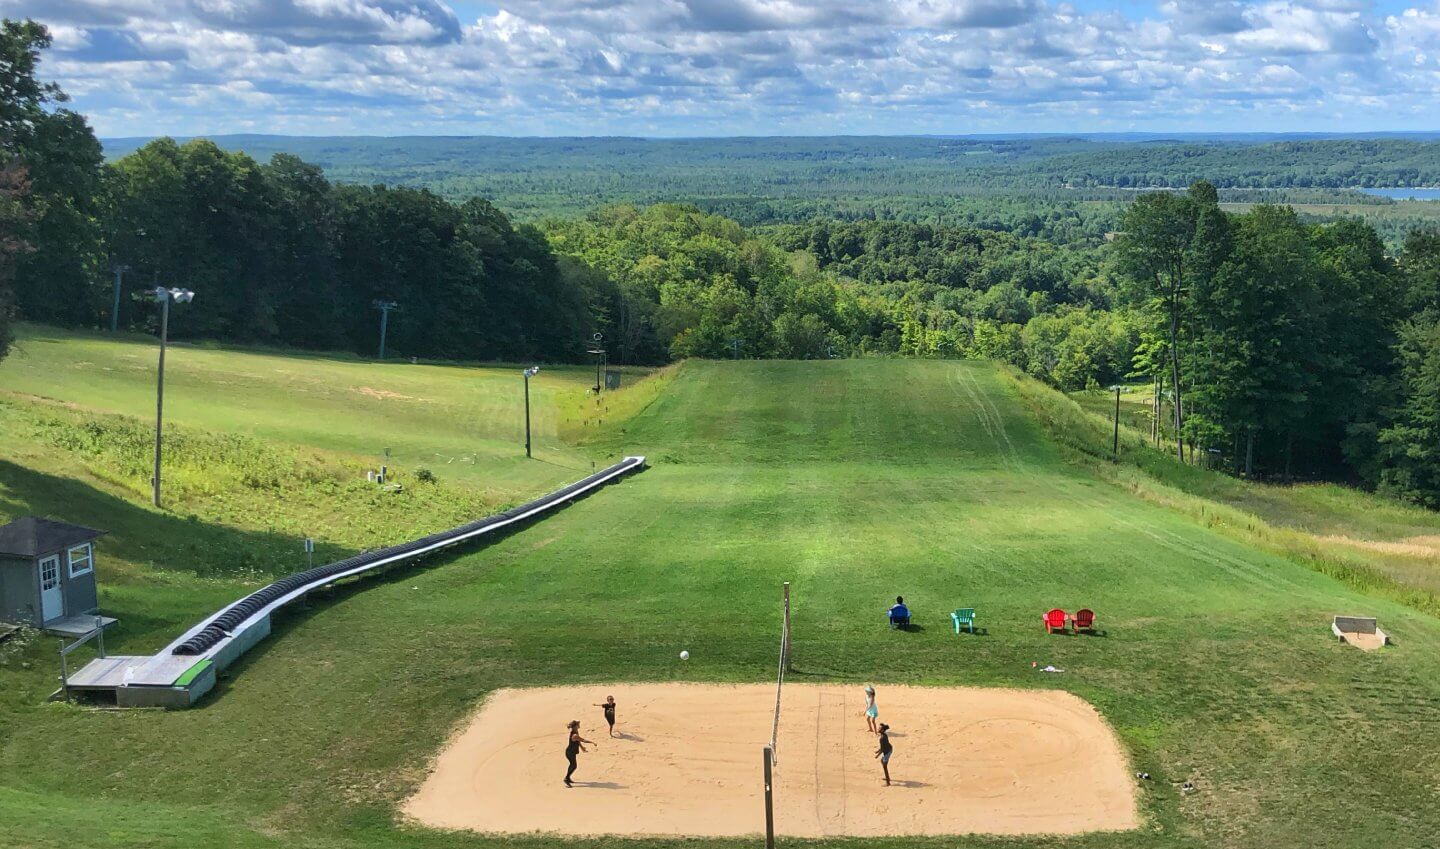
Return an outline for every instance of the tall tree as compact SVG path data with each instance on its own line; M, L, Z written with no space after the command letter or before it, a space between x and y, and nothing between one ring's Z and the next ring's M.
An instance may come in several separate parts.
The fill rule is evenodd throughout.
M1383 461L1380 483L1380 490L1432 508L1440 508L1440 317L1433 311L1426 312L1402 326L1397 351L1400 363L1403 398L1394 423L1380 433Z
M69 99L56 84L39 81L37 75L40 53L52 43L47 29L35 21L0 21L0 169L17 160L24 168L30 189L21 201L29 219L26 237L32 247L15 262L15 297L22 314L32 318L70 323L93 323L102 308L96 284L102 256L97 200L100 195L102 155L100 145L83 116L59 106Z
M23 236L29 218L24 203L29 187L22 167L16 160L0 165L0 360L7 355L13 340L11 324L14 307L13 281L16 258L31 248Z
M1253 474L1255 441L1263 433L1291 434L1309 412L1307 403L1316 378L1313 321L1313 262L1306 230L1291 208L1261 205L1235 222L1232 246L1210 276L1197 273L1193 304L1195 335L1189 358L1194 386L1191 396L1191 429L1205 448L1228 436L1243 444L1243 471Z
M1392 422L1378 433L1381 469L1378 482L1381 490L1433 508L1440 508L1440 231L1430 230L1411 233L1400 259L1406 282L1407 305L1417 312L1400 327L1396 353L1399 370L1397 385L1398 400Z
M1177 455L1184 460L1183 409L1180 343L1191 292L1191 282L1188 264L1196 231L1197 203L1194 198L1167 192L1143 194L1128 209L1123 220L1123 231L1116 241L1117 263L1137 299L1163 317L1174 403L1174 420Z

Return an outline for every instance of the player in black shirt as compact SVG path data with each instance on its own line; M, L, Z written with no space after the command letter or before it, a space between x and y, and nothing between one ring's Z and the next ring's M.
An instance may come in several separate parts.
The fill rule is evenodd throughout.
M888 765L893 751L893 747L888 736L889 725L882 723L879 727L879 747L875 755L881 762L886 786L890 786L891 782Z
M572 777L578 766L577 759L578 753L585 751L583 744L587 743L594 744L580 735L579 730L580 724L577 719L569 723L568 743L565 752L569 766L564 781L567 787L573 786Z
M605 703L593 705L603 709L604 717L608 724L609 728L609 733L611 737L615 736L614 728L616 719L616 704L613 696L607 696Z

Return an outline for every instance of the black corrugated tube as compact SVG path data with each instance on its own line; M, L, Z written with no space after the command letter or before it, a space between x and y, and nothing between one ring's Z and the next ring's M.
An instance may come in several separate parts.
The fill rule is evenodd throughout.
M462 526L391 547L362 553L338 562L312 568L277 580L225 609L205 627L173 650L174 655L198 655L205 652L259 611L283 596L312 584L323 584L327 578L376 562L424 550L436 545L454 541L540 508L546 508L566 500L597 481L629 466L640 466L640 460L628 459L538 499Z

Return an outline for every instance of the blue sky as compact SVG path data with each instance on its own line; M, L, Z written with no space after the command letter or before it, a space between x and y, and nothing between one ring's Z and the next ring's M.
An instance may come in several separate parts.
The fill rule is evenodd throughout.
M56 45L45 57L44 73L62 84L103 136L251 132L313 134L695 135L1125 131L1325 131L1440 130L1440 0L639 0L0 0L0 15L37 18L51 27Z

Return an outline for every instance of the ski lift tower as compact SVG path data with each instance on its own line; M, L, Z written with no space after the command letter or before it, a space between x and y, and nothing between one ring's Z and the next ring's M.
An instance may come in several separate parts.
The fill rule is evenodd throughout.
M603 346L604 338L602 333L597 332L593 334L588 353L596 357L596 377L594 391L597 395L602 391L602 370L606 363L606 351Z

